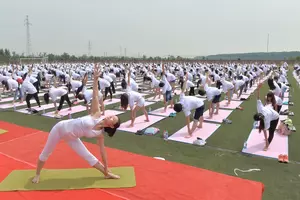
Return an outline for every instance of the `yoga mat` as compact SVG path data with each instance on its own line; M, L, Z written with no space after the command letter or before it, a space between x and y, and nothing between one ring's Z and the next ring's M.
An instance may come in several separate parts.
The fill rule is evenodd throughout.
M72 114L84 111L86 111L86 107L81 105L77 105L79 106L73 106L71 111L70 112L69 108L66 108L59 111L59 114L63 117L68 115L69 113ZM51 111L53 112L49 112L41 115L54 118L55 117L54 114L55 111Z
M38 111L43 111L43 109L45 110L49 109L54 108L54 104L53 103L49 103L51 104L41 105L41 107L37 106L32 107L32 109L34 109ZM22 108L24 109L16 110L16 112L18 112L28 114L30 114L27 109L29 108Z
M166 117L152 115L148 115L150 121L149 122L145 122L145 115L142 115L136 118L134 123L134 127L127 127L131 124L131 120L128 121L121 124L120 128L117 129L119 130L134 133L135 133L139 130L142 130L148 127L165 118Z
M150 97L145 100L150 101L154 101L155 102L164 101L164 99L162 95L159 99L158 97L158 95L154 100L153 97Z
M289 98L289 92L285 92L284 94L284 98Z
M242 94L240 98L237 98L239 97L235 94L233 94L232 99L234 101L242 101L240 99L242 98L247 99L251 96L248 94Z
M13 108L14 106L14 104L10 103L6 103L8 104L0 104L0 108L3 109ZM16 102L15 105L15 107L25 106L27 105L25 100L24 102L23 100L23 103ZM30 102L32 104L36 104L36 101L33 99L31 99ZM40 103L42 102L41 100Z
M10 102L8 101L12 101L15 99L13 97L3 98L3 95L2 98L0 102L1 103Z
M207 98L206 94L205 96L202 96L198 94L195 95L195 96L202 99L206 99Z
M282 105L281 111L288 110L289 109L289 105Z
M101 115L100 119L103 119L108 116L115 115L119 115L125 113L123 111L109 110L105 110L105 116Z
M226 100L222 100L224 101L220 102L220 108L231 109L235 109L241 105L242 101L232 101L231 100L230 105L227 106L226 103L229 101Z
M247 148L242 150L242 152L246 153L251 154L268 157L277 159L280 154L284 154L288 155L288 137L286 136L279 135L278 133L274 132L274 137L267 151L263 151L263 150L265 146L265 140L263 132L259 133L258 129L253 129L251 132L247 141Z
M145 107L148 106L155 104L157 102L153 102L145 101ZM115 107L115 109L117 109L124 110L120 107L122 106L117 106L119 107ZM128 105L127 110L128 111L130 111L130 107Z
M170 114L172 113L176 113L173 108L169 108L169 107L168 105L166 112L161 112L164 111L164 107L154 110L150 112L149 113L149 114L162 116L169 117Z
M203 117L204 115L204 120L207 121L211 122L222 123L223 119L225 119L231 114L232 110L225 110L219 109L219 111L218 115L213 115L213 118L211 119L207 119L209 116L209 110L205 111Z
M0 187L0 191L25 191L58 190L87 189L90 188L128 188L135 187L136 185L134 169L133 167L118 167L109 169L114 173L120 175L121 178L117 180L105 179L102 173L93 168L83 169L59 169L57 170L53 169L49 170L45 169L42 173L39 184L33 184L31 181L35 174L35 170L14 170L1 182Z
M104 105L107 105L105 106L117 103L121 102L120 101L120 99L112 98L112 102L110 99L107 99L104 101Z
M0 135L6 133L7 131L8 130L0 129Z
M200 128L195 128L197 129L193 132L193 136L190 138L185 138L188 134L187 126L185 126L181 129L169 137L168 139L174 141L186 143L191 144L199 137L204 140L205 140L211 136L221 125L220 124L204 123L203 122L203 126L200 130ZM192 128L193 121L192 123L191 121L190 126Z

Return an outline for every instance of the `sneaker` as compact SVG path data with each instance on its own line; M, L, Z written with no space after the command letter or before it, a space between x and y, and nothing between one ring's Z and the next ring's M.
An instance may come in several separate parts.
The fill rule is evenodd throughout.
M201 139L202 140L198 139L193 142L194 145L203 146L206 144L206 141Z
M289 163L288 156L287 155L283 155L283 162L285 163Z
M278 160L281 164L283 161L283 155L281 153L278 157Z

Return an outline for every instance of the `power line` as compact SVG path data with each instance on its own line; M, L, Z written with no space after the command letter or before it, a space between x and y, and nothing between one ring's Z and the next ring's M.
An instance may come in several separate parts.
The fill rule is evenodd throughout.
M24 25L26 26L26 52L27 56L30 56L31 54L31 45L30 30L30 26L32 25L29 21L29 16L27 15L26 14L25 23Z

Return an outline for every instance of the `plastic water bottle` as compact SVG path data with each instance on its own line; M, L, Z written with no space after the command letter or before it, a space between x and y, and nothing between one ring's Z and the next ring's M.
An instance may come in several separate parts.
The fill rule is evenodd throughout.
M72 117L71 113L68 113L68 118L71 119L72 119Z
M14 111L16 111L16 105L14 103Z
M247 142L244 142L244 144L243 149L247 149Z
M45 114L45 110L43 106L43 114Z
M151 107L149 107L149 112L148 110L149 114L151 111Z
M165 141L169 140L168 139L168 131L164 131L163 136Z

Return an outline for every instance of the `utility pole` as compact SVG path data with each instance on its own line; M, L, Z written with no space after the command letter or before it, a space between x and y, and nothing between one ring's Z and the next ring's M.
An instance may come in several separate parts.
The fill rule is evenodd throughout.
M89 40L88 45L88 56L91 56L91 50L92 46L91 48L91 42Z
M267 54L269 51L269 35L268 33L267 44Z
M125 59L127 54L127 49L125 47L124 49L124 53Z
M31 46L30 31L30 26L33 25L29 22L29 18L27 14L26 17L24 26L25 25L26 27L26 52L27 56L30 56L31 54Z
M120 59L122 56L122 46L120 46Z

